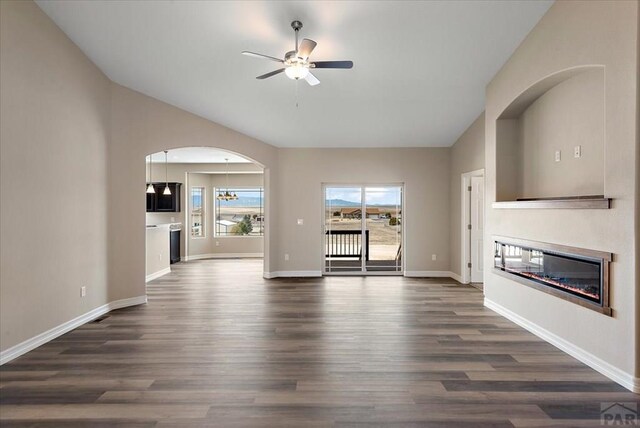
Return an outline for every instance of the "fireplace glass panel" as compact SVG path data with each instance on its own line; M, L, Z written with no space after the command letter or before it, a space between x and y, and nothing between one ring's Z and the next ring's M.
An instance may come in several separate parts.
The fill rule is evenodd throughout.
M536 282L577 296L589 301L601 304L602 300L602 278L601 261L581 257L544 251L497 242L495 242L494 266L499 269Z

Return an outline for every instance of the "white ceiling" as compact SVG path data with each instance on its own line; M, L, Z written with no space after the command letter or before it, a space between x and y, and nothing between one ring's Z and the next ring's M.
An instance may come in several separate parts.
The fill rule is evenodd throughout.
M225 163L227 158L230 164L235 163L252 163L251 161L241 156L229 152L203 147L191 147L187 148L184 148L168 150L167 157L169 163ZM152 154L152 159L154 163L164 163L165 159L164 152L160 152Z
M435 1L413 2L379 1L291 1L165 1L37 0L38 4L113 81L214 121L273 145L284 147L377 147L450 146L483 110L485 86L550 6L553 1ZM318 42L311 60L354 60L353 70L317 70L313 73L323 82L314 88L301 81L297 89L299 105L296 109L296 83L282 74L266 80L255 80L256 76L278 68L278 64L241 55L241 51L248 50L278 57L293 48L293 33L289 23L294 19L302 20L301 38L310 38Z

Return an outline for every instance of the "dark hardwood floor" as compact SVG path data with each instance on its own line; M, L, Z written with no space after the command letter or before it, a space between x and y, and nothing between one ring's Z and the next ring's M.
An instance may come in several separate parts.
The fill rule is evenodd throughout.
M0 424L4 427L102 427L121 426L144 427L258 426L291 427L362 426L506 427L571 426L600 426L601 402L638 402L638 397L483 306L481 291L446 279L422 279L395 277L341 277L263 280L261 260L205 260L174 265L172 273L148 284L149 304L111 312L106 318L85 325L5 365L0 368Z

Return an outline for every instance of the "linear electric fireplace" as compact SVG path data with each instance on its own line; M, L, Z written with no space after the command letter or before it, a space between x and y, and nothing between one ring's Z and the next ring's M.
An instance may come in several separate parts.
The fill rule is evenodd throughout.
M494 237L494 272L523 284L605 314L611 316L611 309L609 305L609 264L611 260L611 254L609 253L512 238Z

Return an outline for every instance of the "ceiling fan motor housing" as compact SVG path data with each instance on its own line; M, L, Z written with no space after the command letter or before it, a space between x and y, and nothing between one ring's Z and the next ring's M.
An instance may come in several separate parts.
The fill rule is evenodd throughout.
M295 51L288 51L285 55L284 60L286 61L284 62L291 61L297 58L297 52Z

